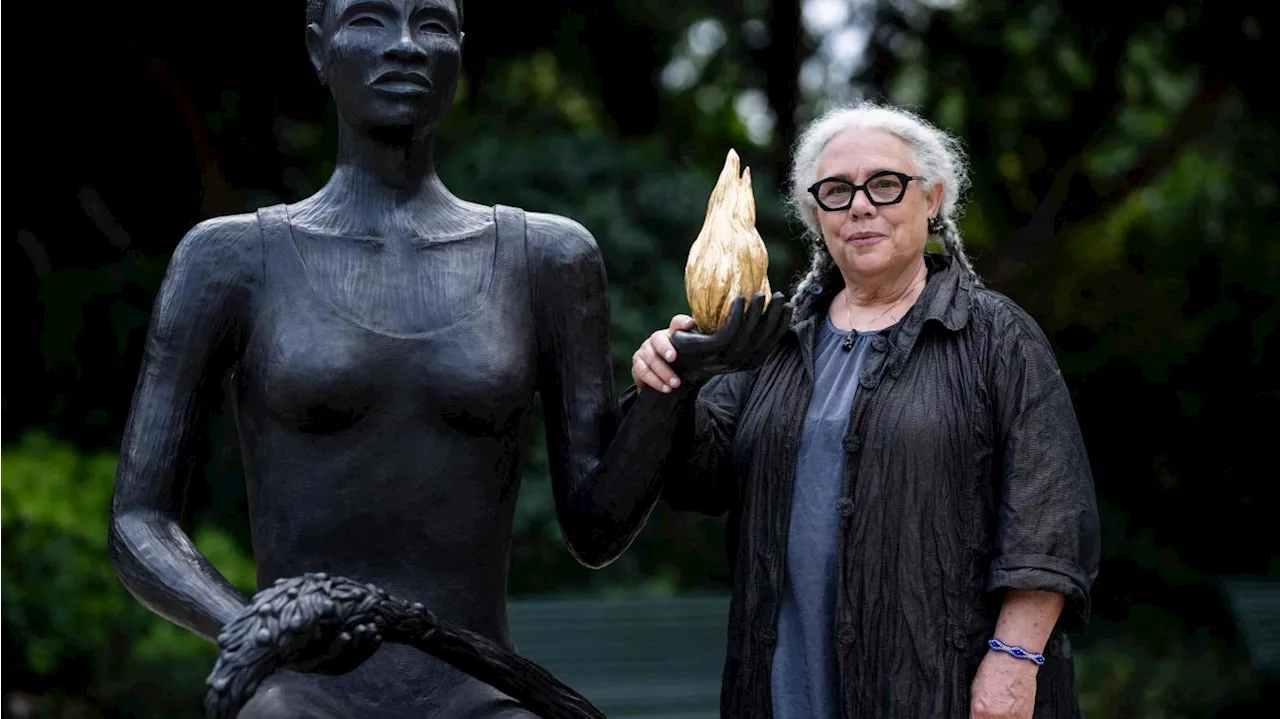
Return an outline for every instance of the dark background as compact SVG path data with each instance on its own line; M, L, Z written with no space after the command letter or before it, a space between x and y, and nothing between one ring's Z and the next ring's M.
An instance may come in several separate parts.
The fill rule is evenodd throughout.
M613 302L616 380L624 383L630 352L684 304L683 264L726 150L734 146L752 168L774 288L789 287L803 264L799 225L783 214L779 177L797 128L826 102L868 96L906 103L965 140L975 180L962 226L981 274L1035 316L1055 344L1089 448L1104 518L1104 559L1095 594L1095 623L1077 642L1082 700L1091 717L1255 716L1266 712L1268 672L1223 581L1241 577L1280 581L1275 444L1280 439L1278 190L1274 50L1279 26L1271 4L1244 2L968 2L723 0L517 3L471 1L466 15L465 81L438 143L442 178L462 198L572 216L594 232L607 262ZM6 716L188 716L199 700L213 647L149 615L123 591L105 561L106 507L149 314L169 255L184 232L201 219L299 199L324 184L334 151L332 108L305 61L302 2L143 2L10 6L10 47L29 34L23 61L6 73L5 332L3 415L3 661ZM575 565L559 541L538 432L530 448L513 560L511 594L725 592L721 521L659 512L625 558L597 573ZM237 457L220 419L203 481L193 487L186 514L199 544L239 586L254 589ZM835 49L862 49L849 63Z

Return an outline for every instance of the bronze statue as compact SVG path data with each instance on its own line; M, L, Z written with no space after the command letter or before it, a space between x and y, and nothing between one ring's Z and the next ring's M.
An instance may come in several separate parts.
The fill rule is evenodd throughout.
M715 335L682 334L678 363L686 384L667 393L645 391L622 413L614 392L609 349L609 307L603 263L592 235L574 220L504 207L487 208L454 197L435 174L431 150L435 128L454 97L460 69L462 7L451 0L309 0L305 43L318 77L330 90L340 118L337 168L323 190L299 202L200 222L178 244L156 302L120 460L111 517L110 555L123 584L151 610L211 640L250 605L196 549L176 520L204 433L202 421L225 387L231 400L244 463L258 585L321 573L373 586L400 600L419 602L443 620L511 650L505 602L512 522L519 482L521 442L536 391L543 399L557 512L571 553L586 567L602 568L625 550L643 525L661 490L652 457L662 455L700 377L757 362L788 325L790 309L781 295L738 303L733 320ZM356 666L316 672L334 637L319 637L264 680L240 717L531 716L515 700L451 664L405 644L385 644Z

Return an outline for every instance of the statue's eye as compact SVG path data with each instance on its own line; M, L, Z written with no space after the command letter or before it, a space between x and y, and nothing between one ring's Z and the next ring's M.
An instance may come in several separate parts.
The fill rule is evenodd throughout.
M371 15L362 15L353 19L350 23L351 26L356 27L370 27L379 28L384 27L383 21Z
M441 34L448 34L448 29L443 24L437 21L425 21L418 27L421 32Z

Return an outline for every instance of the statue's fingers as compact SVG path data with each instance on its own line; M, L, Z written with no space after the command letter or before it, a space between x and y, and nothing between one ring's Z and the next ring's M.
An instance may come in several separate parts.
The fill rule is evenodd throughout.
M726 351L731 357L736 357L748 352L752 349L754 337L764 315L765 294L757 291L752 298L750 304L744 312L740 325L735 330L729 341L729 345Z
M706 342L695 342L698 348L709 352L720 351L727 347L737 333L744 318L746 302L745 298L739 297L731 301L728 315L721 327L712 334L704 335ZM687 352L684 348L685 343L676 342L676 349L682 353ZM673 336L678 335L683 333L676 332Z
M785 298L779 291L772 296L764 317L757 330L757 343L771 345L781 333L789 325L789 321L784 324L784 316L789 319Z

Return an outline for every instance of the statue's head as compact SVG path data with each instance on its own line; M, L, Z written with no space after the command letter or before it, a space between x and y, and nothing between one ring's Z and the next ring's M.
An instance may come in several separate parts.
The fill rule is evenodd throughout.
M462 0L307 0L307 46L310 59L322 83L330 89L340 115L357 129L403 128L434 129L454 99L460 74L462 35Z

